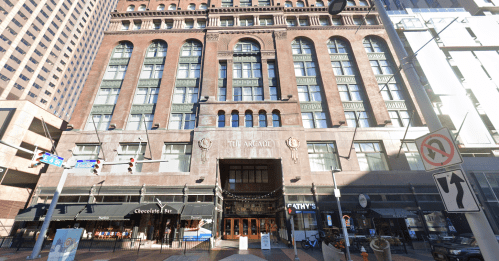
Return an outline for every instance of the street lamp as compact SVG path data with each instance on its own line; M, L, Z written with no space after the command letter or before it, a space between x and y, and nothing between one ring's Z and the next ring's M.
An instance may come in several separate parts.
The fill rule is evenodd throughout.
M334 15L335 15L343 11L347 3L347 0L332 0L330 4L329 2L328 9L329 14Z
M334 186L334 193L336 198L340 221L341 223L344 236L345 240L346 257L347 261L352 261L350 255L349 246L350 246L347 229L346 226L345 221L343 217L341 206L340 199L341 196L340 191L337 187L337 183L335 177L335 172L339 172L342 170L340 169L334 169L334 167L332 167L332 171Z

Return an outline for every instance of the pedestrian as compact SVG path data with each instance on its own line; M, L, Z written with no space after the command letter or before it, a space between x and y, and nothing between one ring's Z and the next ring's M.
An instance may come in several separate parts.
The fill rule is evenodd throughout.
M271 225L270 229L273 236L273 242L275 243L279 242L277 240L277 226L275 222L276 221L271 221Z

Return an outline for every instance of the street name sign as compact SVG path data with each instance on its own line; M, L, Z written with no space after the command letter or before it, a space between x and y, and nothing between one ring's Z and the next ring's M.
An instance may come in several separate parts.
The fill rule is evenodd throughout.
M96 163L96 160L78 160L75 165L74 168L78 168L89 169L93 168Z
M480 211L476 197L465 175L461 169L460 169L438 173L433 175L436 184L447 212L453 213L476 212Z
M39 161L41 162L59 167L61 167L64 160L64 158L60 157L57 156L46 152L47 153L43 154L43 158Z
M457 149L453 141L453 139L448 129L444 128L418 138L415 141L417 147L422 159L423 163L427 172L436 169L450 166L462 163L463 162L462 158Z

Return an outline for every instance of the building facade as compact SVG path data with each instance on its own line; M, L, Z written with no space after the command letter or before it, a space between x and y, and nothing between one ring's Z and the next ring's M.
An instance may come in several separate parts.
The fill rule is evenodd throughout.
M104 31L109 23L109 14L116 8L117 0L102 1L88 0L65 0L61 1L47 0L25 0L13 1L5 0L0 3L0 73L0 100L27 100L66 121L70 119L102 39Z
M28 101L0 101L0 140L2 143L0 149L0 236L8 236L11 232L14 223L14 219L19 212L27 207L30 199L33 195L34 190L38 181L39 173L45 171L47 167L39 166L35 168L30 168L32 155L21 150L5 145L4 142L33 151L36 147L45 151L51 151L52 147L51 141L48 137L46 131L48 127L52 139L58 140L62 132L66 125L64 121L50 113Z
M499 16L472 16L467 12L441 12L437 9L430 9L424 13L417 9L406 9L403 13L395 13L390 16L409 53L413 54L429 41L427 45L418 52L416 58L416 69L425 88L443 125L451 130L456 136L457 142L465 162L464 167L475 182L475 189L479 195L493 229L498 233L499 217L499 210L496 196L498 172L498 147L499 137L497 131L499 124L498 106L499 68L499 40L490 33L499 29Z
M499 14L499 1L495 0L382 0L387 10L403 10L406 8L417 9L421 9L421 12L426 12L431 11L427 9L441 9L442 12L447 12L450 10L457 8L464 8L468 12L474 15L494 15Z
M77 226L85 228L85 237L92 237L108 231L155 241L164 237L191 239L210 237L221 239L236 239L242 235L255 239L275 221L282 240L290 241L290 219L284 208L295 205L299 211L295 219L296 239L301 240L321 230L337 228L341 225L333 193L333 170L342 193L342 207L351 233L375 234L408 237L410 229L420 238L427 234L445 234L449 232L446 219L456 217L446 214L431 175L424 170L413 140L429 132L403 72L397 75L398 60L376 12L356 1L338 16L329 16L324 2L278 1L214 1L209 3L148 1L120 1L93 66L67 130L62 134L58 149L64 158L75 160L104 159L103 170L95 173L81 162L70 171L52 222L50 236L58 227ZM52 166L41 176L29 208L16 218L28 236L35 235L62 171ZM372 202L366 210L358 204L359 193L368 195ZM140 162L128 166L131 157Z

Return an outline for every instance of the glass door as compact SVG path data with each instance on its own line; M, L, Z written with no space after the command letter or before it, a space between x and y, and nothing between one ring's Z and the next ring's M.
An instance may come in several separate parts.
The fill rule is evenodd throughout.
M240 219L236 218L238 219L233 219L233 238L231 239L238 239L240 235Z
M249 219L250 229L249 239L259 239L260 236L259 231L259 220L257 219L251 218L253 219Z
M245 218L246 219L242 219L242 225L243 227L242 226L243 233L242 231L242 236L248 236L249 222L249 220Z

